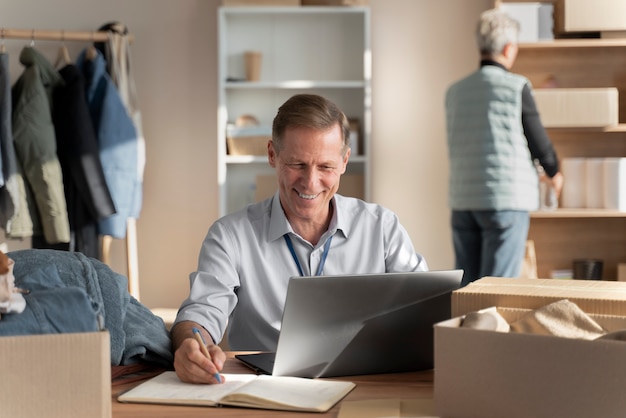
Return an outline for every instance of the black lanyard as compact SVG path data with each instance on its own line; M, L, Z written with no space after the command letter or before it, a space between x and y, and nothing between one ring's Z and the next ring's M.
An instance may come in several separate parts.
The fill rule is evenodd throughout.
M284 234L284 238L287 245L298 269L300 276L304 276L302 268L298 258L296 254L291 240L288 234ZM332 235L327 241L324 246L324 250L316 275L318 276L322 275L324 266L329 250L332 238Z

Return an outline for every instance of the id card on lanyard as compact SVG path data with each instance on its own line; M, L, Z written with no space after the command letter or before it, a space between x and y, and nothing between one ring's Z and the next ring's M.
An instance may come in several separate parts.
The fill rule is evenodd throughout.
M288 234L285 234L284 237L286 243L297 267L299 272L300 276L305 276L302 269L301 264L294 249L293 244ZM323 273L324 266L329 250L332 239L332 235L326 242L320 263L318 267L316 275L320 277Z

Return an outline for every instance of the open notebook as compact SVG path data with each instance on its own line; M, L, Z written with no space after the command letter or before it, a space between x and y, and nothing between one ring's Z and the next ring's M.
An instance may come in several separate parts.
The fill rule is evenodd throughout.
M295 411L326 412L351 391L356 386L353 382L290 377L258 376L251 374L223 374L224 383L209 385L186 383L179 380L174 371L167 371L150 379L117 397L120 402L190 405L205 406L234 406L251 408Z
M459 288L463 270L442 270L440 271L324 276L294 277L290 279L277 349L276 353L243 354L236 357L257 372L278 376L323 377L399 372L428 369L433 367L433 325L451 317L450 299L452 291Z

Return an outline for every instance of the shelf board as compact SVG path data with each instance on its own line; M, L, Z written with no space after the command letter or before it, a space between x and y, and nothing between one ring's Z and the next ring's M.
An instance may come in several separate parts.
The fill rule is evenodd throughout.
M569 131L582 132L596 132L615 133L619 133L626 132L626 124L621 123L616 125L611 126L597 127L546 127L546 130L551 130L565 132Z
M259 7L251 6L220 6L221 12L230 15L248 15L252 14L257 15L292 14L302 14L306 15L319 14L331 14L335 15L340 13L351 14L363 14L369 11L368 6L353 6L347 7L325 6L263 6Z
M626 38L586 38L582 39L557 39L526 43L519 43L519 49L532 49L555 48L579 48L588 47L592 48L603 47L626 47Z
M238 81L229 81L225 83L225 88L230 89L305 89L322 88L339 89L343 88L360 89L364 88L366 85L366 81L362 80L330 81L308 80L288 80L286 81L262 81L258 82Z
M622 212L614 210L600 209L558 209L553 211L537 211L531 212L531 218L626 218L626 212Z

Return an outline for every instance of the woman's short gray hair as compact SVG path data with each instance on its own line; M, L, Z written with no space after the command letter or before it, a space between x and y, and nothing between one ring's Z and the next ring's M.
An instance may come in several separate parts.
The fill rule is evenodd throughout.
M518 37L520 29L520 25L518 21L512 18L502 11L498 9L491 9L482 13L479 20L476 31L476 37L479 49L481 54L493 56L501 53L506 45L510 43L515 44L518 42Z

